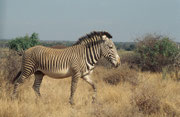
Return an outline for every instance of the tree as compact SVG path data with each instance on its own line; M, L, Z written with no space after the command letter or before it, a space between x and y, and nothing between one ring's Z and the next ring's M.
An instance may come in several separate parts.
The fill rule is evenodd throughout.
M136 46L136 53L139 54L141 61L140 59L142 69L145 70L157 71L161 71L162 69L162 67L172 64L174 59L179 52L179 50L175 42L174 42L168 37L156 35L147 35L142 39L138 40L138 42Z
M33 33L30 38L31 44L30 42L31 45L30 46L32 47L38 44L39 44L39 40L38 33Z
M27 35L26 35L23 37L18 37L8 42L8 44L9 48L15 50L19 52L22 50L25 50L36 45L40 44L38 34L37 33L33 33L30 37Z

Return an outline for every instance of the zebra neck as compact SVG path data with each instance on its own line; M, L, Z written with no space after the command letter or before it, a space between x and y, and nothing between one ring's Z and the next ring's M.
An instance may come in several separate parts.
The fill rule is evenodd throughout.
M87 49L86 50L87 62L89 65L93 66L97 63L101 56L100 51L100 47L98 46L89 46L85 48Z

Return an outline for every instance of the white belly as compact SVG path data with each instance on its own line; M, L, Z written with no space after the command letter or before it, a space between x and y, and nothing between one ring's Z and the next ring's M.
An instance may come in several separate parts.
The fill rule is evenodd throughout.
M41 71L46 75L53 78L59 79L60 78L64 78L72 76L71 72L72 73L69 69L65 69L67 70L56 71L52 72L53 71L40 70Z

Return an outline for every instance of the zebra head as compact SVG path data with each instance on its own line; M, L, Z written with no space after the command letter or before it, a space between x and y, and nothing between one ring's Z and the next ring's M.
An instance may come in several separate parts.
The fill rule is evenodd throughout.
M115 46L112 40L110 39L109 38L107 35L103 35L102 38L104 42L101 46L101 48L102 56L103 56L109 61L116 67L117 67L121 64L119 55L118 54Z

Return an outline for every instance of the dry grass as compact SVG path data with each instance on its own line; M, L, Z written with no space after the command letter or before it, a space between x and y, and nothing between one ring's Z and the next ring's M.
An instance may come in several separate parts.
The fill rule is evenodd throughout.
M42 98L38 99L35 95L31 87L33 83L34 78L33 76L29 79L20 87L19 92L19 98L12 101L10 98L10 94L12 90L12 86L5 85L5 80L1 87L0 92L0 117L56 117L60 116L65 117L133 117L131 116L138 117L176 117L180 116L180 83L170 79L164 80L161 79L161 74L145 72L143 73L137 73L138 84L134 85L128 80L121 80L115 85L104 82L105 75L107 77L106 73L109 74L113 70L108 70L101 67L97 67L93 76L93 80L96 81L98 94L97 95L97 102L93 104L91 103L92 101L91 97L93 92L91 88L87 83L82 80L78 81L78 87L75 95L75 99L76 105L72 108L68 102L70 91L70 78L59 80L52 79L47 77L44 78L41 88ZM118 68L118 70L123 70L122 68ZM131 79L136 77L130 77ZM127 68L124 69L127 70Z

